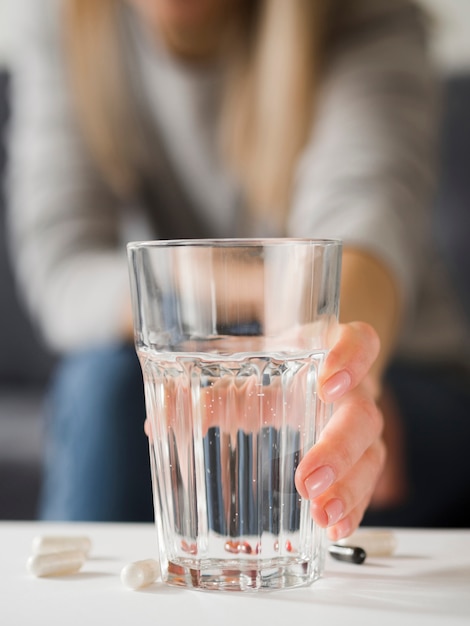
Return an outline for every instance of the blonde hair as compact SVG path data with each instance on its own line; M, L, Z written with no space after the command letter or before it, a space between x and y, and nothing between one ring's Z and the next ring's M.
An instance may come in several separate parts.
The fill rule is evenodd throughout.
M225 93L220 125L220 135L228 162L238 175L250 209L261 215L268 215L283 226L289 206L296 162L312 126L315 98L324 57L333 0L250 0L240 3L241 14L231 42ZM138 183L137 176L145 161L145 138L129 104L123 70L126 61L119 44L120 17L119 0L65 0L64 12L65 37L73 89L80 122L91 150L110 185L120 194L131 193Z

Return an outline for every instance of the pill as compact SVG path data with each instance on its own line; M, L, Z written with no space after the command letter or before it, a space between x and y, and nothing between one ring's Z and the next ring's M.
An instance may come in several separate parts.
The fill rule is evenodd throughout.
M71 551L56 552L48 554L39 554L31 556L27 562L27 570L33 575L38 577L53 576L58 576L76 573L81 569L86 559L85 554L80 551L75 550Z
M226 551L231 553L236 554L240 551L240 543L241 542L237 541L228 540L225 544L225 549Z
M189 543L182 539L181 544L181 548L183 551L193 555L196 555L198 551L197 544L195 543Z
M86 555L91 551L91 540L85 536L50 535L42 535L34 538L32 544L32 551L33 555L46 554L57 552L72 551L76 550L82 552Z
M135 590L149 585L157 579L160 573L160 569L158 561L151 559L136 561L125 566L121 572L121 582L127 587Z
M342 561L358 564L362 564L366 558L366 553L363 548L355 546L343 546L335 544L331 544L328 549L330 555L336 559Z
M396 546L396 538L393 532L386 530L358 530L350 536L336 542L337 545L346 546L360 546L365 550L368 556L390 556L395 552Z
M240 552L244 554L251 554L252 552L252 548L250 544L251 543L244 541L246 542L240 543L239 548L239 552Z

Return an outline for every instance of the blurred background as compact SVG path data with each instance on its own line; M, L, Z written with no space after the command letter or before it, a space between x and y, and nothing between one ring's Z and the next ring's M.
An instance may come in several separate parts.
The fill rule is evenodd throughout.
M34 519L39 485L39 471L41 459L41 411L44 387L51 370L53 359L34 332L18 301L11 275L6 251L5 232L5 198L3 183L6 159L5 146L5 132L8 116L8 93L9 69L14 53L12 25L16 11L20 10L21 3L16 0L0 0L0 519ZM443 111L440 155L441 167L435 205L436 242L443 250L467 311L470 317L470 264L467 251L470 237L470 112L470 0L421 0L434 17L433 53L443 86Z

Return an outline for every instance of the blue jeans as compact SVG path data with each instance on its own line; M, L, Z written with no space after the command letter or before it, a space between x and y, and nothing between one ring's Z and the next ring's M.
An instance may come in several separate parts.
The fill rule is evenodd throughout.
M153 510L148 443L143 428L145 413L141 368L132 345L117 345L76 353L63 359L57 369L46 402L46 442L44 474L39 516L43 520L97 521L149 521L153 519Z
M150 521L153 515L148 443L143 431L145 412L141 370L133 346L122 345L81 352L67 357L60 364L48 396L47 445L40 518L49 520ZM470 527L470 515L467 504L470 500L470 464L468 460L470 435L470 385L467 377L444 368L425 368L396 363L388 372L388 382L395 394L404 420L407 474L411 487L409 500L399 507L367 511L364 524L387 526Z

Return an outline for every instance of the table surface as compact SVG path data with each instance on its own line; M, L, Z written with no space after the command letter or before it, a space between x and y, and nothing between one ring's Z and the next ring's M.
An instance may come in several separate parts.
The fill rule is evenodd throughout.
M156 557L156 533L152 524L65 524L30 522L0 522L0 624L8 626L68 624L66 626L105 624L111 626L135 624L139 626L189 623L193 626L268 624L272 626L297 622L326 626L350 624L385 626L470 624L470 530L396 530L397 548L394 557L368 558L362 566L339 562L327 556L324 577L309 587L289 590L252 593L195 591L166 586L159 581L137 592L125 588L120 581L120 570L131 561ZM88 535L93 543L92 552L81 571L69 577L35 578L25 570L34 537L42 534Z

